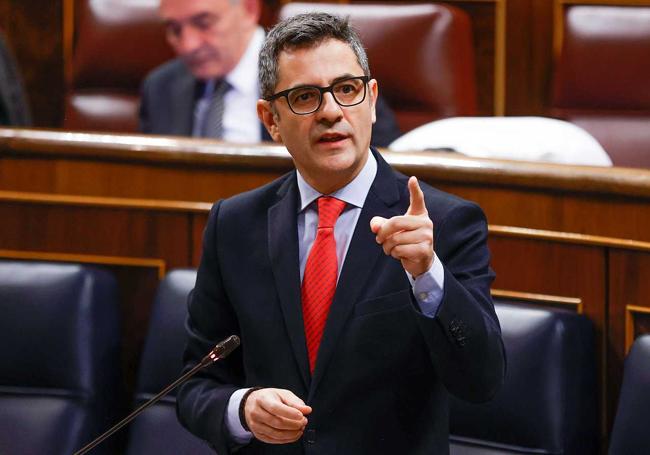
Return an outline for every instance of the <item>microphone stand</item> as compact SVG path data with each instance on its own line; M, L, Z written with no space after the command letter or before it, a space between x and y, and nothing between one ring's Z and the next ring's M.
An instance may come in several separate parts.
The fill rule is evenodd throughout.
M219 343L194 367L165 388L160 392L149 400L137 408L125 418L94 440L73 454L74 455L84 455L126 425L147 408L158 401L164 396L179 385L186 381L200 370L220 359L223 359L239 346L241 340L236 335L232 335Z

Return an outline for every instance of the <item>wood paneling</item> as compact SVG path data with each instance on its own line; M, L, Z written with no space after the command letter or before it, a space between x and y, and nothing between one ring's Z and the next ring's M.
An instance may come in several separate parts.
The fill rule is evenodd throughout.
M57 202L29 202L17 201L4 203L0 209L3 233L0 239L0 248L28 251L53 251L61 253L87 254L147 258L163 258L168 268L189 266L189 253L188 232L189 220L187 215L147 210L132 210L94 206L61 205Z
M582 300L577 297L570 297L536 293L515 291L509 290L504 290L492 287L491 292L493 298L503 300L507 300L522 303L528 303L545 307L567 309L572 310L579 314L583 314L583 309Z
M291 159L283 147L267 145L257 146L234 145L203 140L176 138L156 138L143 136L67 133L37 130L0 129L0 189L33 192L208 202L259 186L292 169ZM603 168L465 158L457 154L415 153L392 153L384 151L383 156L402 172L415 175L434 186L480 203L492 224L650 241L650 171L637 169Z
M219 169L201 168L197 166L171 166L167 165L147 166L140 163L127 164L123 163L97 162L69 159L60 160L55 163L46 159L36 159L29 162L12 162L16 166L7 167L0 176L3 188L39 192L51 192L65 194L109 195L119 197L130 197L164 199L180 199L191 201L213 201L221 197L249 190L268 182L279 175L278 171L264 172L247 172L245 180L238 174ZM181 195L177 189L185 188Z
M475 54L478 103L478 116L504 115L505 107L505 35L504 23L505 15L505 0L449 0L448 3L465 11L469 16L471 20Z
M456 184L451 185L443 183L435 186L479 203L486 213L490 222L505 225L625 238L649 241L650 237L650 217L648 199L613 195L608 196L563 192L554 192L552 188L542 189L525 189L521 192L511 187L505 188Z
M525 115L547 115L553 62L552 43L553 24L552 1L548 0L511 0L507 2L506 51L506 115L518 116Z

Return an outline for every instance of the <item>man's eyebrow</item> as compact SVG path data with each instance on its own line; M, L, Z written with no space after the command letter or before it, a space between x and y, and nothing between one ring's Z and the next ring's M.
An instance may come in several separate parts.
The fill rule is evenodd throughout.
M177 19L167 18L162 21L165 26L173 26L182 25L186 23L192 23L199 22L206 19L218 18L215 14L205 11L207 12L201 12L191 16L181 19Z
M302 83L298 83L295 85L291 86L284 90L289 90L301 88L310 87L319 87L318 85L312 84Z
M331 85L343 80L353 77L359 77L361 76L356 76L350 73L346 73L331 80L329 85ZM299 83L286 89L286 90L297 89L295 88L314 87L318 87L322 88L324 86L321 86L314 84Z
M199 22L208 19L213 19L218 17L218 16L210 12L204 11L206 12L201 12L195 15L191 16L188 20L188 21L195 22Z
M343 75L336 78L331 81L331 85L332 84L336 83L342 80L354 77L361 77L350 73L347 73Z

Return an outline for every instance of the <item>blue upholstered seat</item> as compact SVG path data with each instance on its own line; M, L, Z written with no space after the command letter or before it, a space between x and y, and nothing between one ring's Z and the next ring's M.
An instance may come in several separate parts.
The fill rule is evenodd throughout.
M0 261L0 454L7 455L39 454L70 455L106 429L115 417L113 408L119 379L119 316L115 281L109 273L77 265L10 261ZM97 449L94 454L109 453L106 445Z
M507 357L507 371L504 385L492 401L485 404L475 405L452 399L450 421L451 455L534 454L570 454L575 455L596 453L598 438L595 340L592 324L586 317L569 311L548 309L519 305L496 303L496 309L501 325Z
M617 412L610 440L610 455L644 455L650 453L650 433L648 425L650 418L650 335L645 335L636 339L625 361L623 384L621 390Z
M192 270L177 270L169 273L159 287L152 310L149 328L140 365L134 406L139 406L147 400L154 396L181 375L183 350L185 345L184 323L187 314L186 299L196 280L196 272ZM175 390L169 395L150 407L134 420L131 425L127 453L129 455L189 455L214 454L213 450L205 443L191 434L181 426L176 417L175 406Z

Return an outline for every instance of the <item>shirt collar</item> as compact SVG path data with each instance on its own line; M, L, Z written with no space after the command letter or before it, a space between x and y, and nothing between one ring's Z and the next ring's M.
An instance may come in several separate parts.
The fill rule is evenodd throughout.
M264 39L264 30L258 26L253 34L245 52L235 67L227 74L225 78L232 88L239 92L256 96L259 94L258 67L259 55Z
M368 151L368 158L364 166L357 176L352 181L342 188L334 192L330 195L345 202L349 205L362 208L371 186L375 178L377 170L377 163L373 154ZM297 180L301 201L299 211L303 211L308 206L315 200L322 195L307 183L298 170L297 172Z

